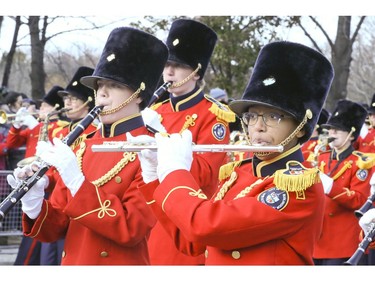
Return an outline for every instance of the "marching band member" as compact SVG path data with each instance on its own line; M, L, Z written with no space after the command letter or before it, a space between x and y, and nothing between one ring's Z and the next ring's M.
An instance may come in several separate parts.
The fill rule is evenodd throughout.
M81 83L96 91L96 106L104 106L100 116L102 126L92 137L85 140L74 151L56 137L52 147L45 143L40 156L43 160L56 168L61 176L49 200L43 200L44 188L43 177L22 199L24 234L42 241L51 242L65 236L64 250L61 265L149 265L149 259L146 241L155 222L155 218L136 187L143 182L139 162L135 153L98 153L91 150L92 145L101 144L105 141L126 141L126 132L130 132L133 136L149 134L145 126L140 112L148 103L158 83L168 55L168 50L164 43L148 33L132 28L123 27L114 29L110 34L98 63L92 76L81 77ZM15 179L10 176L7 181L14 185ZM17 174L16 179L21 177L25 174Z
M85 76L92 75L94 68L83 66L78 68L68 85L63 89L58 91L58 95L62 98L66 110L65 114L69 121L65 126L59 127L52 132L52 136L62 139L69 134L90 111L95 106L94 94L94 90L83 85L80 81L81 78ZM51 243L46 242L41 244L41 265L61 265L61 259L64 246L64 238L63 238ZM56 169L51 167L46 174L49 180L49 185L45 191L47 196L50 196L46 193L51 193L59 176ZM71 147L73 149L89 135L95 133L98 125L93 122L84 131Z
M155 180L139 188L180 251L193 255L198 255L205 251L206 265L292 265L313 264L313 247L320 234L323 217L324 195L317 168L306 169L300 145L309 139L317 121L334 76L332 64L319 52L300 44L288 42L274 42L263 47L259 54L249 83L241 99L232 102L228 105L237 115L241 115L243 122L247 125L249 142L256 145L282 145L285 151L270 153L255 153L251 161L238 161L222 166L220 170L220 183L216 192L210 199L189 171L192 164L192 133L188 130L166 137L160 133L155 135L158 148L157 155L157 165L144 156L140 157L143 174L150 173L153 167L157 175Z
M177 133L188 128L193 134L193 142L197 144L228 144L230 132L228 122L235 121L235 116L226 105L220 103L204 92L204 76L217 40L217 35L211 28L197 21L188 19L179 19L172 23L166 42L169 50L169 57L163 72L163 78L165 82L169 81L174 82L169 89L169 99L152 107L161 117L161 122L168 133ZM167 233L158 221L156 225L152 230L148 241L151 263L153 265L191 265L204 264L204 256L192 257L185 255L177 250ZM195 155L191 171L194 176L206 194L212 195L217 185L217 179L219 168L225 161L227 153L203 153Z
M357 139L363 124L367 115L366 109L360 104L347 100L339 100L331 116L328 120L322 127L328 129L328 135L334 139L330 144L333 150L319 154L318 161L319 169L324 173L323 182L325 197L324 220L322 233L320 238L315 245L314 258L316 265L341 265L346 261L357 248L360 229L358 225L358 220L354 213L355 210L360 208L365 202L369 194L370 187L369 183L371 171L374 162L373 158L359 151L354 150L353 144Z

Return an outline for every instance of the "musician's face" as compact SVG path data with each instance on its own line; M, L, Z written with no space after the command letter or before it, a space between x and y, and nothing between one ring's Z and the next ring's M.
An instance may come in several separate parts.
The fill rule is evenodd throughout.
M163 76L164 82L170 81L174 83L178 83L186 78L194 71L191 67L173 62L168 61L164 67ZM167 90L175 96L180 96L186 94L190 92L195 88L196 84L199 77L196 73L192 78L185 83L178 87L173 87Z
M104 106L103 111L111 110L117 108L124 102L130 98L134 91L122 84L111 80L100 79L97 81L96 102L96 106L102 105ZM141 103L142 99L138 97L134 99L121 109L111 114L99 116L103 124L111 124L118 120L140 112L139 105Z
M48 114L53 111L58 109L53 108L55 107L45 102L42 102L40 107L39 116L40 118L45 119L47 115Z
M348 137L349 136L349 132L340 130L336 128L330 128L329 130L328 128L328 133L329 137L331 137L335 138L329 145L336 150L339 151L343 150L350 146L353 139L353 137L352 136Z
M250 141L254 145L258 145L271 146L278 145L287 138L291 135L298 125L295 119L286 113L280 110L265 106L255 105L250 107L248 111L253 116L260 115L264 115L264 117L260 116L257 119L253 117L253 121L249 123L247 127ZM304 131L300 131L290 142L284 146L284 151L288 150L296 145L298 141L298 139L304 135ZM277 152L263 157L258 157L263 160L270 159L281 153ZM265 118L268 125L264 122L264 118Z
M63 99L64 103L64 107L67 108L71 109L70 111L66 112L66 117L73 121L78 120L83 118L88 114L89 108L88 106L83 106L84 102L84 101L74 96L67 94L69 95L64 96Z

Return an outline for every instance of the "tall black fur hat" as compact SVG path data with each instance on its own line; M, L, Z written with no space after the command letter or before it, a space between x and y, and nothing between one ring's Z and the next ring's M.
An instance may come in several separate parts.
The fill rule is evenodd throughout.
M64 107L64 103L61 96L59 96L58 92L64 89L60 86L56 85L54 85L42 99L41 101L46 103L54 107L57 103L59 106L55 109L58 110L59 110Z
M112 30L105 45L98 63L92 76L81 77L81 83L95 90L97 89L97 79L109 79L125 85L136 91L144 84L145 89L139 93L143 100L141 104L141 108L147 105L157 86L167 60L168 54L168 50L165 44L154 36L150 34L137 29L126 27L122 27Z
M92 75L94 71L94 69L89 67L83 66L78 68L73 77L69 83L66 87L66 88L58 92L58 94L62 97L63 97L69 94L78 98L85 102L91 97L92 101L88 103L90 110L94 107L95 103L94 95L94 91L93 89L86 86L81 83L80 80L82 77Z
M247 111L250 105L257 104L275 107L292 115L299 122L303 121L306 114L311 115L304 127L306 134L299 140L301 144L309 139L314 129L330 88L334 75L334 71L331 63L320 53L306 46L296 43L281 41L268 44L261 49L255 64L249 83L246 88L241 99L230 103L229 107L238 115L242 115L243 112Z
M218 38L216 33L211 28L200 22L188 19L178 19L172 23L166 42L169 50L169 54L168 61L172 61L189 66L195 70L200 63L202 68L197 72L202 81Z
M323 128L335 128L339 129L343 131L350 132L354 128L353 136L355 141L358 137L367 116L367 110L363 106L358 103L349 100L341 99L336 103L336 107L331 116L328 120L327 123L322 125Z
M372 100L369 106L368 107L368 112L371 113L375 113L375 94L374 92L372 99Z

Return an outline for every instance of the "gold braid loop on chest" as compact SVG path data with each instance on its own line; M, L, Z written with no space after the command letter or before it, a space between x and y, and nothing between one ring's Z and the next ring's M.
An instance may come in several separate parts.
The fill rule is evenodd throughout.
M90 182L93 184L97 187L103 186L104 184L108 182L120 172L129 162L133 162L136 158L136 153L134 152L125 152L122 159L111 169L104 175L98 179ZM77 150L76 154L78 163L81 170L82 172L82 159L86 148L86 144L84 142L80 144L80 148Z
M234 171L233 171L230 176L229 180L226 181L222 186L214 199L214 201L222 200L235 181L236 181L238 176L236 172Z
M186 120L182 128L179 133L181 134L182 132L190 127L196 126L195 125L195 121L198 117L198 115L196 114L191 115L193 116L187 115L185 119L186 119Z

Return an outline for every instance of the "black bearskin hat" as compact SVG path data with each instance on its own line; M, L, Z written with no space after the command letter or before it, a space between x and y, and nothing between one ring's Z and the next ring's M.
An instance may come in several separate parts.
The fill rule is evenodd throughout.
M251 104L258 104L275 107L290 114L299 122L303 121L305 115L309 110L312 115L305 125L305 135L298 140L303 143L309 139L314 129L330 88L334 75L334 70L329 60L320 53L306 46L296 43L284 41L269 43L261 49L257 59L249 82L245 90L241 99L230 103L229 107L239 116L248 109Z
M217 41L217 35L211 28L200 22L188 19L180 19L173 22L170 29L166 42L169 50L169 55L168 60L189 66L195 70L200 63L202 68L196 73L200 76L200 80L202 80L206 71L209 62Z
M335 109L332 114L330 118L328 119L327 123L322 125L323 128L335 128L343 131L350 132L354 129L353 135L354 141L358 138L359 134L367 116L367 110L363 106L358 103L351 101L342 99L337 102Z
M89 107L89 111L90 110L94 107L95 103L94 94L94 90L84 85L80 82L81 77L92 75L94 71L94 69L89 67L83 66L78 68L78 69L69 83L66 87L66 88L58 92L58 94L62 97L63 97L69 94L80 99L85 102L91 97L92 101L88 103Z
M58 105L59 106L55 109L58 110L59 110L63 108L64 107L64 103L61 96L59 96L58 92L64 89L60 86L56 85L54 85L42 99L41 101L46 103L54 107L57 103Z
M126 27L122 27L112 30L103 49L102 54L92 76L81 77L81 83L95 90L98 88L96 83L98 79L109 79L125 85L136 91L144 84L145 89L139 93L143 100L140 106L142 110L147 105L157 86L162 74L168 55L168 50L165 44L154 36L150 34L137 29Z

